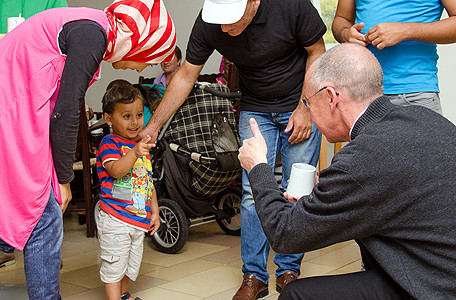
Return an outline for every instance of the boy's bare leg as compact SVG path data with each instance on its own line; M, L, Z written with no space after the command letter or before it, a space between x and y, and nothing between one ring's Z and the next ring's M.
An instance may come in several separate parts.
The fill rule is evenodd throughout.
M109 300L117 300L121 299L121 282L111 283L105 283L105 286L106 294Z
M129 287L130 279L129 277L125 275L122 279L121 282L121 294L123 294L127 292L128 292Z
M129 277L125 275L120 282L114 283L105 283L105 288L107 296L109 300L119 300L124 293L128 292L129 285L130 281ZM130 299L132 299L131 296Z

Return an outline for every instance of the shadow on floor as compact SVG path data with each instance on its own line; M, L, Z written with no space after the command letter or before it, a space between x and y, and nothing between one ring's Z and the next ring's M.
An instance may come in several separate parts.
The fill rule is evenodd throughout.
M28 295L27 290L25 285L0 285L0 299L9 299L24 300L28 300Z

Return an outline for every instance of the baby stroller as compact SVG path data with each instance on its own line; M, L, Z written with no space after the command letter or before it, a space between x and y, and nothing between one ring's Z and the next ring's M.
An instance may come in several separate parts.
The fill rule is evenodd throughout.
M223 231L231 235L240 235L240 209L242 194L242 189L236 185L240 182L241 168L238 158L239 139L234 129L235 119L231 99L239 98L241 93L230 93L227 87L218 83L208 84L196 83L185 102L165 124L160 132L156 142L156 147L152 148L150 153L154 172L153 180L157 193L161 225L159 229L152 237L152 242L159 251L166 253L177 253L186 243L189 227L198 225L215 220Z

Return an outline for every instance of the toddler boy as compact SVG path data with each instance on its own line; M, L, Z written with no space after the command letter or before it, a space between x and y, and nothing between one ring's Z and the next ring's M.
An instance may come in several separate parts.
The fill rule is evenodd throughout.
M97 226L101 252L102 265L100 271L100 277L105 286L108 299L112 300L141 299L129 297L128 289L130 280L136 280L142 259L144 234L150 230L152 236L160 226L157 198L151 178L152 170L149 154L149 150L153 146L148 135L137 143L134 141L143 126L143 101L141 93L131 85L117 85L107 90L103 98L103 110L106 123L112 127L113 133L103 138L97 153L97 171L101 186L100 201L100 209L97 215Z

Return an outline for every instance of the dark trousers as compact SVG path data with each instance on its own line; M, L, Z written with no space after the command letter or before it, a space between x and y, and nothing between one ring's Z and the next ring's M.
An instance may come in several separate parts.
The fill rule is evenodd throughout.
M279 300L315 300L320 299L325 300L330 299L334 300L349 299L353 300L360 299L378 300L393 299L414 299L396 283L389 276L378 264L363 245L357 241L359 244L364 266L366 270L361 272L339 275L304 278L294 281L286 285L279 297Z
M0 240L0 251L2 251L8 253L12 253L14 252L14 248L5 242L1 239Z

